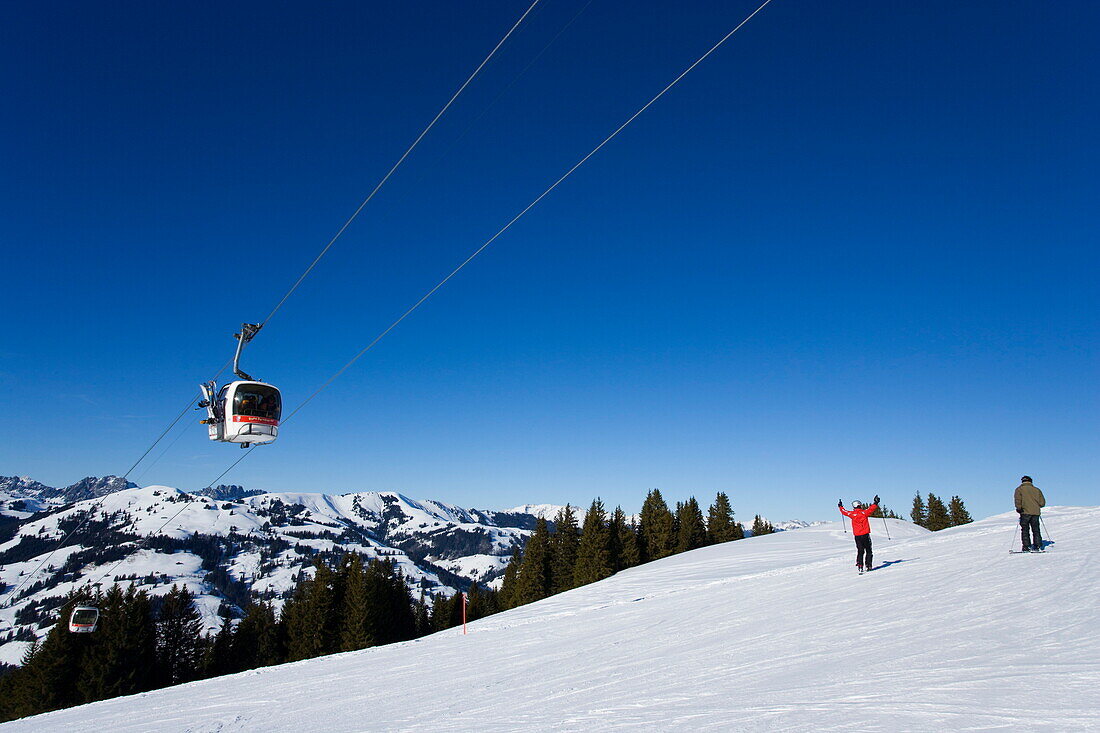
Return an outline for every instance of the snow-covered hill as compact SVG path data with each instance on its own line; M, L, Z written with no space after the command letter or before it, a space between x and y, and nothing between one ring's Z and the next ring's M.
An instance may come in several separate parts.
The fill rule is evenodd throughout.
M269 600L278 608L319 554L349 551L394 561L416 591L449 595L472 581L494 583L504 570L515 544L523 545L537 518L528 514L467 509L437 501L411 499L395 492L364 492L335 495L312 493L252 493L237 487L220 487L214 496L191 494L166 486L131 487L115 477L85 479L65 489L53 489L25 477L0 479L0 583L6 605L10 594L19 589L11 605L0 610L0 662L18 663L33 634L42 638L54 621L54 610L68 592L93 582L108 585L116 579L131 580L155 596L167 593L173 584L183 585L196 595L208 632L218 629L221 614L236 615L251 597ZM52 556L57 540L79 526L77 533Z
M61 711L0 726L2 731L199 731L522 730L861 730L868 731L1023 730L1100 730L1100 568L1093 560L1100 507L1051 509L1043 516L1055 541L1043 555L1008 555L1017 538L1014 513L932 534L904 522L890 520L893 541L874 536L881 569L859 577L854 571L852 541L837 522L704 548L625 571L609 579L473 623L467 637L457 628L410 642L268 668Z

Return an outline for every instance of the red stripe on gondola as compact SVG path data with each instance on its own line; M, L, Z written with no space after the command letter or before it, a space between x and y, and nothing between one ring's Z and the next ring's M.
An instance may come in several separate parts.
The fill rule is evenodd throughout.
M278 420L260 417L239 415L232 415L232 422L239 422L256 423L273 426L278 426L279 422Z

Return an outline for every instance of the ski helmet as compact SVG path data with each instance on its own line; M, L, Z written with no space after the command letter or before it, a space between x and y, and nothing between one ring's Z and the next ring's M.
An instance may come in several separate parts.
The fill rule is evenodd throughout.
M861 501L857 500L853 500L852 502L852 506L855 510L856 509L862 508L863 505Z

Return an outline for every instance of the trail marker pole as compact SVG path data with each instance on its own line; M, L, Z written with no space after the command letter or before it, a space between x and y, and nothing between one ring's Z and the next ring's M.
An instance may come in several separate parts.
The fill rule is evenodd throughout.
M466 635L467 633L467 611L468 597L466 592L462 592L462 610L463 630L463 634Z

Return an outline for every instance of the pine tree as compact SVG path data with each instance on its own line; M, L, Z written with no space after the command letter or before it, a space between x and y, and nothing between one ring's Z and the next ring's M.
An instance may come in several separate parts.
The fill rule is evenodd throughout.
M640 562L646 562L668 556L674 549L676 537L673 533L674 517L658 489L653 489L648 494L645 500L639 517L638 538Z
M958 495L951 497L948 507L950 526L958 526L973 522L973 519L967 510L963 501Z
M674 554L679 551L677 548L679 539L680 529L680 519L684 509L684 503L678 500L672 513L671 544L668 554Z
M490 587L478 589L482 599L482 605L484 609L482 617L489 616L498 613L503 610L500 605L499 591Z
M518 606L518 577L522 562L522 556L519 546L515 544L510 560L505 569L502 579L499 595L499 602L502 610L507 610Z
M743 528L734 521L734 514L727 495L723 492L718 492L715 501L711 506L708 513L707 532L707 544L715 544L744 538Z
M436 596L437 601L433 605L433 630L439 631L459 626L462 622L462 611L463 601L461 592L457 592L448 598L440 594Z
M896 513L887 507L883 503L879 503L876 508L875 512L872 513L871 517L875 518L902 519Z
M169 592L163 598L155 624L157 683L166 686L198 679L201 673L201 664L204 654L203 624L201 616L194 604L194 596L186 589L173 584Z
M273 608L268 602L252 603L232 634L231 653L233 671L241 671L280 663L285 656L280 631Z
M641 557L638 528L632 517L630 522L625 524L625 531L621 534L622 542L621 569L625 569L639 565L641 561Z
M774 526L766 520L762 519L760 515L755 515L752 527L752 532L753 536L760 536L773 533L775 532Z
M326 654L335 650L333 630L335 615L333 607L333 573L323 561L319 559L314 563L315 573L314 578L300 582L294 595L284 607L282 616L287 634L287 661L296 661Z
M414 610L414 626L416 635L419 636L425 635L432 632L429 606L426 600L424 591L421 590L419 600L416 602Z
M342 561L341 571L344 577L344 603L342 613L340 633L340 651L353 651L370 646L375 643L369 631L368 618L370 611L370 598L366 573L362 563L362 558L356 553L348 553Z
M433 594L431 606L431 627L433 632L444 630L450 627L451 623L450 620L451 612L449 600L443 593Z
M919 526L925 527L927 523L927 511L925 503L920 493L921 492L917 492L914 498L912 508L910 514L913 523Z
M555 519L555 530L551 539L551 576L551 593L558 593L574 587L574 576L577 552L580 540L580 533L573 508L568 504L559 511Z
M626 521L626 516L621 506L617 506L610 517L608 524L608 557L612 575L624 568L624 556L626 536L630 529Z
M545 519L539 517L533 534L527 541L517 579L516 601L518 606L546 598L551 592L551 564L548 527Z
M203 672L205 677L216 677L235 671L235 664L232 650L234 638L233 626L230 619L225 617L218 632L211 640L208 636L206 655L203 664Z
M601 499L597 498L592 503L584 518L574 575L574 585L578 587L610 576L612 572L609 548L609 538L606 513Z
M483 617L488 614L486 613L485 600L480 585L476 582L472 582L467 592L467 621L472 621Z
M927 502L927 511L925 527L932 531L937 531L946 528L950 525L950 519L946 507L940 498L929 492Z
M690 498L680 506L678 526L678 536L676 548L676 552L684 552L703 547L706 543L706 528L700 506L694 496Z
M415 637L416 630L414 609L404 575L390 559L384 561L372 560L366 568L368 580L373 579L379 590L378 614L374 617L371 633L380 645L411 639Z

